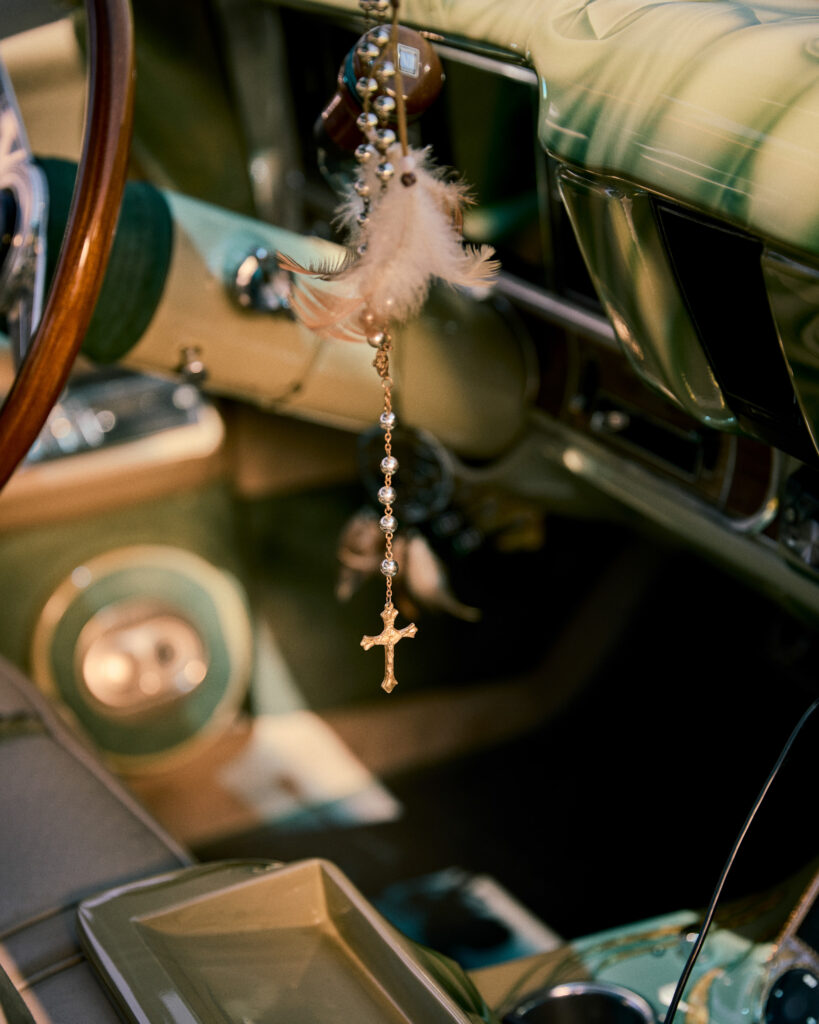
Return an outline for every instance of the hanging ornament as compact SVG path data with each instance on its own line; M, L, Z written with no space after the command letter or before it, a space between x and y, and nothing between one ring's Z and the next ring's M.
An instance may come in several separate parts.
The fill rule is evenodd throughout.
M394 509L397 495L392 481L399 468L392 451L392 432L396 424L390 363L393 347L392 325L406 321L421 309L434 278L456 287L473 288L489 286L499 268L490 246L465 246L462 235L463 209L470 202L465 184L446 179L444 171L434 166L430 149L417 150L408 146L407 113L417 114L437 92L443 77L433 50L422 37L398 25L399 0L359 0L365 14L380 16L392 11L391 26L381 25L363 36L341 68L338 91L322 115L323 126L338 145L350 145L350 120L354 117L358 174L339 209L337 220L346 237L346 254L335 263L307 267L280 253L280 266L297 276L289 304L304 326L324 336L344 341L365 341L376 350L373 364L381 380L384 403L378 422L384 433L383 484L376 495L383 508L380 524L385 546L380 568L387 584L382 633L362 638L362 648L384 647L385 657L384 691L390 692L396 686L394 650L400 640L416 636L416 625L396 628L397 610L393 603L393 579L400 570L392 549L398 522ZM416 80L408 89L404 79Z
M290 305L306 327L340 340L369 340L372 344L391 323L404 322L420 310L434 278L454 286L473 288L489 285L498 268L490 246L465 247L459 230L464 205L468 202L465 186L459 182L446 182L432 165L430 151L404 150L398 141L380 155L372 143L363 144L356 152L362 166L354 187L339 210L338 221L350 240L346 257L333 266L306 268L283 256L281 265L297 275L316 279L297 282Z

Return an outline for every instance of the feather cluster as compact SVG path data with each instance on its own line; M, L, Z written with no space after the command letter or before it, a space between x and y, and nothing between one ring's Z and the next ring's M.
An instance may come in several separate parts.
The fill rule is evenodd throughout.
M384 329L392 322L403 322L420 310L434 277L455 287L474 288L489 285L500 267L490 246L465 246L460 230L464 207L469 201L465 184L443 180L443 172L432 165L429 151L409 150L409 159L402 157L397 143L385 156L399 166L412 167L413 183L406 185L398 172L385 187L379 179L375 154L362 168L358 191L351 188L339 210L338 221L347 238L347 255L333 266L304 267L282 254L278 258L283 268L298 275L291 299L291 308L306 327L327 336L344 340L362 340L374 323ZM365 208L361 193L370 193L366 224L359 226L358 220Z

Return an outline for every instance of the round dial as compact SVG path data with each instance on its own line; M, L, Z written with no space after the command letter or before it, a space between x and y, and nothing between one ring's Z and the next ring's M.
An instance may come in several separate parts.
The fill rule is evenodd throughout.
M808 969L791 969L779 977L771 989L765 1009L765 1024L808 1024L819 1019L819 979Z

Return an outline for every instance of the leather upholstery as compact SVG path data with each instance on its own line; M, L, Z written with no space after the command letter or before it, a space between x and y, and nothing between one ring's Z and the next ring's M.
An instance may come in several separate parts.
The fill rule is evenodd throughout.
M80 952L74 920L77 903L86 896L126 882L162 872L190 862L189 856L148 815L53 712L44 699L19 672L0 659L0 963L33 1010L36 1020L64 1024L103 1024L119 1020Z

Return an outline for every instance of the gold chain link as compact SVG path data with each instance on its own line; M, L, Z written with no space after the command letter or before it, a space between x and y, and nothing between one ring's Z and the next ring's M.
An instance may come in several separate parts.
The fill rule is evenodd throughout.
M392 338L388 331L385 331L374 360L374 364L381 378L384 395L384 404L383 411L386 415L392 412L392 390L393 382L390 372L390 355L392 348ZM393 545L394 533L390 531L385 531L385 560L393 560ZM384 450L386 459L392 455L392 430L387 426L384 435ZM386 575L386 607L392 607L393 582L392 577ZM392 473L386 473L384 477L384 486L388 487L392 486ZM384 508L384 516L390 516L394 515L392 504L387 504Z

